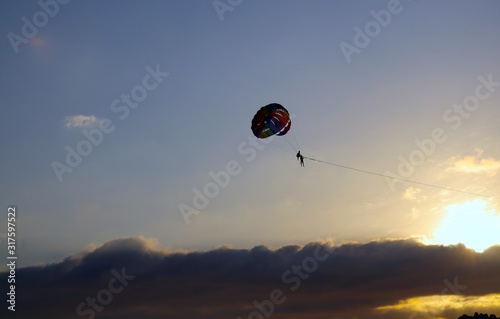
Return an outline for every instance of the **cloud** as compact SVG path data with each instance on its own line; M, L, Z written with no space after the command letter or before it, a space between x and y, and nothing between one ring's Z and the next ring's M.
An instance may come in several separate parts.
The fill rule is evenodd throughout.
M471 314L489 305L491 309L500 310L500 294L492 294L481 296L464 296L460 294L448 295L443 294L437 295L411 298L397 302L397 304L393 305L378 307L377 309L386 315L392 312L407 313L406 318L410 317L413 318L417 317L428 318L437 318L442 316L446 308L448 313L454 313L452 317L456 318L465 312ZM457 309L456 305L461 305L460 309ZM497 305L492 307L491 305Z
M403 199L410 201L414 201L419 202L426 199L426 196L422 195L421 196L422 191L423 190L417 187L416 188L412 187L408 187L405 191L402 196Z
M484 173L492 175L495 175L498 170L500 170L500 160L497 160L491 157L485 158L481 158L484 150L478 149L476 155L470 155L462 157L458 156L453 157L448 160L450 167L447 168L447 171L453 171L467 173Z
M83 318L76 313L77 306L91 298L103 299L115 272L124 272L133 278L123 290L112 296L112 301L96 314L103 318L142 318L146 319L167 318L183 319L246 318L257 309L255 304L266 304L274 290L280 290L285 300L274 308L273 318L387 318L396 317L409 309L385 308L386 312L376 309L384 306L397 305L404 299L440 294L446 287L446 280L453 283L455 278L468 288L461 291L463 296L479 296L500 292L500 246L493 247L480 254L468 249L464 246L427 246L414 240L400 240L380 241L363 244L350 243L334 247L327 243L311 243L305 246L289 245L273 250L261 245L250 249L235 249L223 247L205 252L179 253L161 249L155 240L136 237L117 239L73 255L58 263L16 269L16 314L18 318ZM1 307L0 317L7 317L6 307ZM441 313L442 318L455 318L452 313ZM2 273L0 281L7 282L8 273ZM317 252L325 259L314 262ZM454 295L449 288L446 295ZM482 307L490 311L495 308Z
M70 128L78 128L91 127L97 124L98 119L96 116L92 115L89 116L85 115L75 115L71 116L67 116L64 120L63 122L65 127Z

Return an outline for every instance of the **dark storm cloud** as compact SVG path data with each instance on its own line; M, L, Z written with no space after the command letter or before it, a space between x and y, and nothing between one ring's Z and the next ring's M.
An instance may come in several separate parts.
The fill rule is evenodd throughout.
M69 257L59 263L18 269L16 275L16 318L93 318L178 318L260 318L266 315L253 304L254 300L270 312L269 304L273 293L278 304L273 304L273 318L321 318L374 317L373 308L396 303L402 299L424 295L453 294L454 282L468 287L457 292L466 295L481 295L500 291L500 247L494 247L480 254L460 246L426 246L411 240L382 241L363 244L349 244L333 247L320 243L311 243L303 247L287 246L274 250L259 246L249 250L223 248L204 252L176 253L161 251L142 237L113 240L94 250ZM11 313L2 307L2 318L10 318ZM7 273L0 275L1 283L7 282ZM92 299L98 304L92 307Z

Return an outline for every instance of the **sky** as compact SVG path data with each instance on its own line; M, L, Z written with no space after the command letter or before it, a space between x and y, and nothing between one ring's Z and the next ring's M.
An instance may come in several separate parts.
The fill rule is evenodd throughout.
M94 316L105 318L260 318L253 300L275 300L272 316L297 318L359 318L429 316L450 319L474 310L500 314L500 271L500 160L500 51L499 1L322 1L250 0L116 1L0 1L0 89L0 143L2 151L0 170L0 238L2 282L7 281L7 246L8 208L15 205L16 268L19 278L18 308L26 318L40 313L68 318L93 317L87 305L78 312L77 305L106 287L121 292ZM250 129L252 118L262 105L281 103L291 114L291 129L285 136L256 140ZM309 269L310 281L294 273L293 265ZM66 302L44 302L48 291ZM306 158L302 168L294 157L298 149ZM119 273L125 268L132 278L129 284ZM329 248L327 255L319 255L314 247ZM123 291L107 282L126 282Z

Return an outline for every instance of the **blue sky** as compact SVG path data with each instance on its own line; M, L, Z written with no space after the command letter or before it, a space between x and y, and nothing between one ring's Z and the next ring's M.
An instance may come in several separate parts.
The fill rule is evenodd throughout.
M495 1L402 1L388 24L348 63L340 47L342 42L354 44L355 27L363 28L375 18L369 12L387 10L390 1L246 1L224 13L222 22L211 1L71 1L60 8L27 44L19 44L17 54L7 34L22 35L23 17L30 19L42 9L37 2L4 1L0 5L0 29L5 38L0 44L2 130L1 207L17 204L21 265L59 261L70 253L117 238L135 236L152 237L172 249L204 250L223 245L245 248L260 245L304 244L312 240L365 241L377 238L431 237L446 213L446 207L472 201L478 198L399 182L392 191L385 179L307 161L303 170L294 159L295 150L283 141L272 142L249 163L237 147L251 135L250 122L258 108L272 102L282 103L296 118L291 122L294 135L304 155L376 172L398 174L399 156L406 158L416 149L415 139L426 140L436 128L441 128L447 137L408 178L424 182L493 196L498 194L500 89L498 85L456 129L442 117L445 112L475 93L482 77L500 81L499 3ZM86 137L81 132L97 126L67 128L68 117L81 116L110 120L114 128L60 183L51 166L56 161L64 164L67 146L74 148ZM178 208L183 203L191 205L195 188L201 189L210 181L209 172L223 171L229 161L237 161L242 171L187 225ZM112 102L142 84L148 67L169 73L123 121L111 108ZM498 217L498 200L487 201L489 209Z
M276 307L276 318L408 318L416 314L452 319L463 313L499 312L500 226L500 63L499 1L348 1L248 0L116 1L41 0L0 2L0 87L1 129L0 206L6 217L8 205L16 205L17 299L20 318L82 317L81 310L94 311L84 302L88 296L99 296L119 273L136 277L102 314L109 318L255 318L255 299L264 302L277 287L285 293L287 302ZM268 103L281 103L292 115L291 130L283 137L257 141L249 127L255 112ZM0 218L0 257L7 254L6 236L7 218ZM404 182L329 165L336 164L419 183ZM311 279L293 277L299 264ZM7 281L7 264L0 263L0 281ZM307 157L301 168L294 155L299 150Z

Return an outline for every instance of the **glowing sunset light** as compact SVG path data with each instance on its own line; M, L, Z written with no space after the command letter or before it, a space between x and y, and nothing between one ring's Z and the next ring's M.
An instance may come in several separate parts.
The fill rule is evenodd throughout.
M486 201L479 200L465 202L461 204L450 205L446 207L447 213L438 227L434 232L433 243L449 245L453 244L462 243L478 252L482 252L489 247L500 243L500 216L493 210L488 210Z

